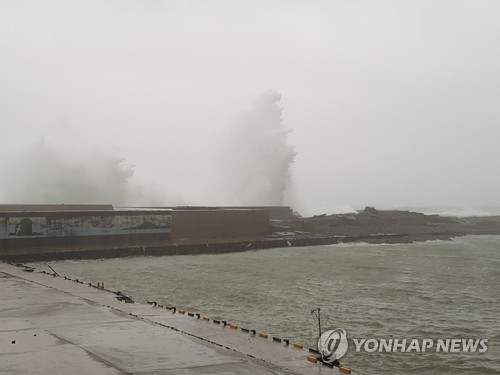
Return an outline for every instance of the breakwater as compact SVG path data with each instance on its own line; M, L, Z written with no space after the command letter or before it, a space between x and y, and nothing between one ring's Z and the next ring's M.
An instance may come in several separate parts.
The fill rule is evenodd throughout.
M314 375L323 373L323 365L317 360L311 363L312 356L300 347L240 329L233 323L226 324L179 309L173 313L157 304L153 306L137 303L118 292L111 293L92 283L63 277L53 277L28 267L16 267L0 262L0 298L7 303L0 305L0 318L2 374L37 373L65 374L70 373L106 375L157 373L167 374L190 373L218 374L227 373L244 375L279 373L291 375ZM351 373L350 369L343 369L342 373Z
M369 243L405 243L441 239L446 239L466 235L466 232L432 232L434 233L410 234L379 234L348 236L325 236L263 239L239 241L231 241L207 243L178 244L176 243L128 246L124 245L89 248L48 248L6 249L0 250L0 260L14 261L18 262L31 261L56 260L85 259L112 258L135 256L151 256L217 254L263 249L304 246L313 246L344 243L364 242Z
M499 288L498 268L499 256L498 247L500 236L466 236L446 241L434 241L404 244L383 244L369 245L360 243L306 247L293 247L212 255L130 258L50 262L59 274L84 281L104 281L107 288L124 292L140 302L155 301L166 306L176 306L189 312L264 332L277 337L312 346L316 343L318 332L317 322L309 311L321 306L322 330L344 328L349 339L376 338L429 338L433 339L458 338L490 339L487 353L380 353L356 352L353 341L344 363L364 375L381 373L381 368L388 374L468 374L495 373L500 370L498 346L500 331L498 318ZM50 272L45 261L30 265ZM237 333L227 325L228 332Z

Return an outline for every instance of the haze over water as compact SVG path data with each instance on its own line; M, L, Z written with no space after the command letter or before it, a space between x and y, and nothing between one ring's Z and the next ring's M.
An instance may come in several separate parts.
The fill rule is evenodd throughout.
M92 282L104 281L107 288L129 293L137 301L155 300L170 306L177 306L215 318L223 318L244 327L266 331L270 334L315 346L318 329L310 310L321 306L323 330L344 327L350 340L354 338L433 338L485 338L489 340L487 353L438 353L355 353L352 341L347 355L342 362L363 374L395 374L478 374L500 372L500 323L499 318L500 259L498 236L469 236L453 240L411 244L378 245L356 244L272 249L220 255L174 256L52 262L52 266L60 273ZM40 268L46 268L45 264L34 264Z
M0 149L0 203L111 203L116 206L229 205L291 205L304 216L375 206L379 209L402 206L462 206L467 207L499 206L498 141L500 135L498 103L500 52L499 0L339 1L297 1L282 0L239 2L232 0L103 1L5 0L0 2L0 97L2 101Z

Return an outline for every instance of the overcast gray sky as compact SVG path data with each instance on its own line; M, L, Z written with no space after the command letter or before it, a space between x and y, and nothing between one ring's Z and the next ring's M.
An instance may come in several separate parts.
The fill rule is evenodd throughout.
M251 117L252 104L261 93L273 88L281 95L282 127L292 131L283 138L296 153L287 182L286 201L306 213L327 212L345 207L450 206L500 206L500 21L500 0L289 1L183 1L50 1L0 0L0 173L0 202L76 201L72 192L79 192L82 201L112 200L122 193L112 190L121 181L135 187L114 203L143 204L229 204L224 188L227 184L226 161L232 158L227 146L243 116ZM85 191L77 191L83 179Z

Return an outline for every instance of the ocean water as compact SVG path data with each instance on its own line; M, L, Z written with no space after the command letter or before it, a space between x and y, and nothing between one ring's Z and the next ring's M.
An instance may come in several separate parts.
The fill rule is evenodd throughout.
M362 374L500 374L500 236L468 236L448 241L435 241L423 243L382 245L352 244L272 249L219 255L174 256L51 262L51 266L59 273L91 282L103 281L108 288L128 293L137 301L155 300L170 306L177 306L215 318L222 318L242 326L266 331L274 335L315 347L318 335L317 323L310 310L321 307L322 329L344 328L350 343L348 354L340 361ZM424 353L355 352L353 338L397 339L488 339L488 350L484 353L436 353L435 348ZM44 263L34 263L36 268L49 270Z

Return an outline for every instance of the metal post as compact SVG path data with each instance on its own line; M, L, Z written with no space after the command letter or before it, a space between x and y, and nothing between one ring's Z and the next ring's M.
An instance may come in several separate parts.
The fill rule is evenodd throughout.
M311 315L312 313L318 320L319 335L318 339L318 341L322 334L321 325L320 309L321 310L319 307L311 311ZM317 311L317 315L316 313Z
M55 275L59 277L60 276L49 264L45 264L54 272Z
M318 306L318 321L319 325L318 323L319 327L319 338L320 338L322 334L321 327L321 320L320 313L320 309Z

